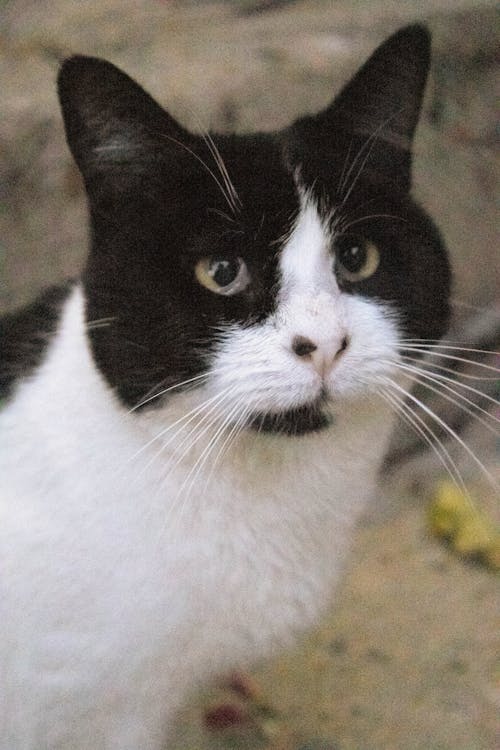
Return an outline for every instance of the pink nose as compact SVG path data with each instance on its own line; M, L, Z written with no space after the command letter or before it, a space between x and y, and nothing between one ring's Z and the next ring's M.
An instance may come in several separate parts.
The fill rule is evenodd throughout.
M325 377L332 367L334 363L345 350L348 345L348 340L346 336L339 342L330 342L325 345L320 345L315 343L310 339L304 336L298 335L293 338L291 347L293 352L300 358L311 362L311 363L321 377Z

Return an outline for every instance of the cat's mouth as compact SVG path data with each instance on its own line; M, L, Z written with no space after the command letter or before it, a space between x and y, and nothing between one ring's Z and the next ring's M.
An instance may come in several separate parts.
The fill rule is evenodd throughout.
M258 413L252 416L249 426L254 429L260 432L279 434L290 436L298 436L322 430L328 427L332 423L332 418L323 410L324 401L322 400L310 405L306 405L293 409L278 413Z

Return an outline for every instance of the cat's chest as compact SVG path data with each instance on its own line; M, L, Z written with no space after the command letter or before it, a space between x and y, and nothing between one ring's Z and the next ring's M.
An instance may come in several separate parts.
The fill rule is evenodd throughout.
M196 640L210 661L212 652L224 655L219 639L237 639L230 653L244 661L310 624L326 601L346 546L350 527L368 491L367 478L359 468L357 480L344 462L339 470L326 453L329 441L303 442L303 448L280 456L274 443L256 449L254 436L232 451L215 467L210 465L193 481L191 457L175 461L175 450L156 460L157 448L153 445L144 450L145 436L130 430L112 409L94 401L100 417L89 407L78 421L75 414L59 415L56 429L47 417L37 427L35 441L29 421L35 419L31 406L39 400L35 383L4 416L7 423L26 426L22 441L31 458L24 471L5 462L2 482L12 496L3 495L4 530L8 539L2 549L24 563L13 576L12 597L24 601L25 621L32 619L33 628L45 625L48 633L64 632L62 649L73 632L81 635L82 622L114 642L119 631L127 642L141 641L140 634L161 653L167 632L180 648ZM49 470L56 454L60 460L57 476ZM57 598L57 614L50 602ZM60 646L58 635L51 640Z
M132 652L138 663L159 663L159 680L166 660L176 665L175 653L182 653L182 673L189 672L186 654L193 654L193 670L223 669L233 661L251 659L310 625L326 602L337 577L355 518L372 490L375 473L390 426L377 411L355 406L325 432L303 438L269 437L247 432L210 455L206 437L190 452L182 442L186 436L171 429L190 407L179 399L149 426L120 407L92 363L81 325L81 309L69 306L61 333L35 378L23 386L0 418L10 443L0 457L0 488L3 541L1 546L12 575L8 596L12 598L12 630L32 628L40 659L62 664L67 646L82 648L82 660L89 658L87 644L97 639L106 645L96 656L94 667L100 671ZM22 623L15 620L22 611Z
M30 631L33 648L28 679L36 684L49 672L56 672L76 653L89 662L89 670L100 674L118 669L126 653L132 668L141 672L143 663L156 664L151 670L160 683L167 666L188 681L230 668L234 663L248 663L281 646L313 623L319 610L327 604L345 546L347 529L344 520L324 511L325 496L314 510L315 495L299 497L309 513L299 513L297 487L282 479L267 488L256 476L254 489L235 482L233 490L224 471L214 478L207 492L193 492L173 507L164 501L176 494L183 475L175 472L163 489L164 503L153 499L158 486L146 476L138 479L131 471L118 477L104 460L77 489L69 480L60 484L50 505L22 504L4 528L10 542L2 547L18 561L6 599L12 599L11 613L22 612L22 621L11 622L12 633ZM83 692L87 673L71 678L71 689ZM65 685L70 676L60 677Z

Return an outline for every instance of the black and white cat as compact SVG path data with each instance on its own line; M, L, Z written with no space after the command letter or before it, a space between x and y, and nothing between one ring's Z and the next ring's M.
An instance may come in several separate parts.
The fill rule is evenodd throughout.
M410 199L411 146L429 65L429 35L422 26L410 26L382 45L328 108L275 133L226 136L189 134L124 73L103 60L75 56L64 63L58 81L68 143L85 180L91 216L91 251L82 279L43 294L32 306L3 318L1 380L6 402L0 415L1 581L1 750L158 750L168 747L169 726L188 689L211 676L275 652L313 624L327 604L346 558L353 525L373 491L393 422L387 394L398 383L396 368L403 339L439 338L447 326L450 276L445 250L431 219Z

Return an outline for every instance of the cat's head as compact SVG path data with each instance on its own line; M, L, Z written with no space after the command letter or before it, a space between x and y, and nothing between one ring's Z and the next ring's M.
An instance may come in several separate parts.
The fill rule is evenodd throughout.
M105 60L75 56L64 63L58 81L69 145L85 180L91 215L92 246L84 278L88 322L105 319L110 325L90 326L89 333L96 363L123 401L130 406L182 381L210 393L228 418L287 433L300 433L326 426L331 405L375 391L396 357L402 339L439 338L447 324L450 275L444 247L430 218L410 199L412 143L429 65L429 35L420 25L400 30L378 49L326 110L300 119L280 132L230 136L189 133L127 76ZM161 406L165 397L148 400L144 408Z

